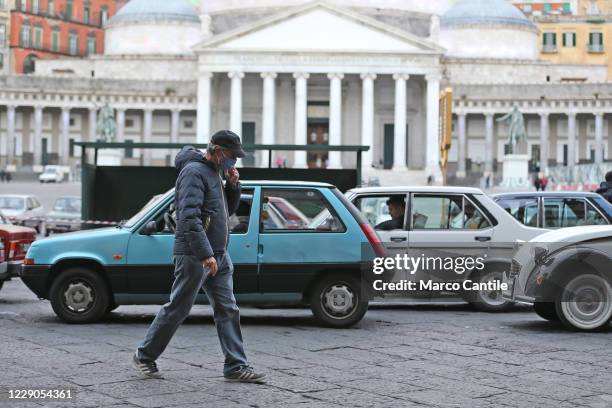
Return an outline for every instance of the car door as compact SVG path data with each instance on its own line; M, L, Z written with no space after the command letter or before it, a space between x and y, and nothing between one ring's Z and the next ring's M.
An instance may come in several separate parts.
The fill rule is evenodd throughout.
M412 193L410 199L409 236L408 241L409 253L412 258L422 257L423 279L443 282L462 281L468 270L455 261L448 263L446 259L471 258L486 257L494 231L493 224L483 212L470 198L463 194L429 193Z
M147 235L139 231L134 231L128 245L128 258L126 267L129 274L128 280L130 293L139 293L162 294L169 293L174 279L174 261L173 257L174 233L165 225L164 214L168 212L174 216L173 198L162 205L143 225L154 220L158 226L158 232ZM244 189L241 198L241 202L236 213L231 216L229 221L230 235L228 246L228 251L234 265L234 289L236 293L249 293L257 291L257 245L258 241L257 226L257 220L251 217L254 189Z
M348 265L355 266L355 248L344 244L349 242L344 238L348 230L329 201L334 199L332 192L327 189L296 187L262 187L260 199L258 261L259 259L259 290L263 293L303 293L314 276L324 270L337 270ZM325 214L326 220L321 220L321 214ZM350 245L360 245L351 241Z
M408 210L407 202L408 198L408 193L364 193L352 197L352 203L357 207L368 222L375 230L384 244L390 258L398 254L402 256L408 252L408 232L406 228L406 214ZM398 282L404 280L410 280L414 281L420 279L419 275L412 275L408 270L404 268L400 270L396 270L392 282ZM396 211L402 212L401 218L394 223L392 213Z

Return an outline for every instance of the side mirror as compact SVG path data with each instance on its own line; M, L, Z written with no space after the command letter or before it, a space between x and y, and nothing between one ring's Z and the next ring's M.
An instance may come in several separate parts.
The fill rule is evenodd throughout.
M140 233L143 235L150 235L156 232L158 232L157 228L157 224L156 221L149 221L141 228Z

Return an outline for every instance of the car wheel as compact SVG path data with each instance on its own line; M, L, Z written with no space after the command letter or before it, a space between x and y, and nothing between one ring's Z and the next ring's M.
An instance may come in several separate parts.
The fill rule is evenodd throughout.
M536 302L532 305L536 314L546 320L551 321L558 321L559 317L556 311L555 302Z
M558 294L555 306L560 321L568 328L585 331L591 331L599 329L608 323L612 317L612 289L609 282L605 278L593 273L588 273L575 276L568 281L562 291Z
M50 292L50 299L52 307L58 317L68 323L89 323L98 321L106 312L110 303L109 289L101 276L91 270L82 268L72 268L64 271L56 278L51 287Z
M499 312L508 310L513 304L513 302L503 299L501 290L486 290L477 290L469 291L468 298L471 304L478 310L488 312ZM503 278L503 272L499 271L486 271L479 273L473 281L479 283L485 283L496 280L501 281Z
M309 300L311 309L316 319L325 325L331 327L342 328L352 326L361 320L367 311L368 305L368 301L363 299L360 282L358 278L347 275L338 274L323 277L316 283L310 292Z

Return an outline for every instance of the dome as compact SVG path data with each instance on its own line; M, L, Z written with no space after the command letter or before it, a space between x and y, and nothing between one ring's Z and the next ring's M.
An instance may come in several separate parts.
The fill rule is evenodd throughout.
M441 18L441 28L463 27L486 26L512 26L537 31L535 24L528 19L520 10L507 0L461 0L447 11Z
M111 26L115 24L132 23L144 23L160 21L171 21L193 23L199 24L200 20L196 8L187 0L131 0L118 11L109 21L107 26Z

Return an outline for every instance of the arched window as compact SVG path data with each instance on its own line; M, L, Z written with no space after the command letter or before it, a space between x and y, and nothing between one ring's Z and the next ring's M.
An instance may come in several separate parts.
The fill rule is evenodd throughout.
M79 49L78 42L78 32L76 31L70 31L69 36L69 53L72 55L77 55L79 51L77 50Z
M23 48L29 48L30 46L31 29L30 25L28 21L24 21L21 27L20 34L20 46Z
M29 54L24 60L23 65L23 74L27 74L35 72L35 65L37 57L33 54Z
M88 55L92 55L96 53L97 44L96 43L96 37L95 33L92 32L88 34L87 41L87 53Z

